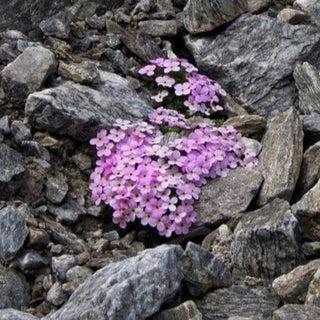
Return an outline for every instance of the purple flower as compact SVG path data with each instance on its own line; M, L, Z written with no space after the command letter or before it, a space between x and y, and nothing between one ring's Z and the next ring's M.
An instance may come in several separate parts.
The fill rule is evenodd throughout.
M182 84L177 84L174 86L175 92L175 93L177 96L186 95L190 94L191 90L190 88L190 84L187 82L186 82Z
M166 75L164 76L160 76L155 79L158 85L160 85L166 87L170 87L170 88L175 84L175 80L172 78Z
M155 71L156 67L155 65L148 65L142 68L137 72L142 75L153 76Z

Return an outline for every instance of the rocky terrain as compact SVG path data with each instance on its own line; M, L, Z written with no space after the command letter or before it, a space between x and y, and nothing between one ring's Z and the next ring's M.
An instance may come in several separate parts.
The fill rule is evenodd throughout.
M26 0L13 0L0 3L0 209L0 320L135 320L288 320L320 320L320 45L320 0L70 0L54 1ZM227 177L208 181L196 206L199 219L188 235L163 238L135 223L122 231L111 222L110 208L93 206L88 186L89 176L95 165L95 152L88 142L100 128L111 128L117 117L134 121L146 118L152 107L150 88L137 71L152 58L175 56L190 60L205 74L219 82L228 93L224 103L224 125L232 125L244 135L243 142L259 153L259 166L253 169L240 168L230 171Z

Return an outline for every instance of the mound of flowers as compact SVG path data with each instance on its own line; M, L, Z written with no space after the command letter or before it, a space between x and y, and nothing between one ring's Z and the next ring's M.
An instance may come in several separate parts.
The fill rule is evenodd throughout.
M194 204L201 194L201 187L206 184L208 179L226 176L229 170L241 166L254 167L257 162L256 155L245 148L241 141L241 135L232 127L216 127L206 124L202 121L193 121L187 117L195 113L209 114L221 109L219 96L225 95L224 90L210 79L197 73L197 69L184 59L156 59L140 70L140 75L155 76L156 85L167 87L172 91L173 97L182 97L185 115L176 110L160 107L150 114L148 122L133 123L118 118L113 129L99 131L96 138L89 140L96 148L98 157L95 169L90 178L90 187L95 205L105 203L113 209L113 222L124 228L130 223L138 219L142 225L153 227L163 236L169 237L173 234L187 234L191 226L196 222L197 214L194 209ZM167 142L164 132L179 131L178 138ZM153 98L161 103L165 97L169 96L169 91L161 91Z

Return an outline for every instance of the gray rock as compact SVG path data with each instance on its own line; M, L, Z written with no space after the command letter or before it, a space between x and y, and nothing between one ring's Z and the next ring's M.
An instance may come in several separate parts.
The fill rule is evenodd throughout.
M303 132L302 123L295 109L292 108L281 114L276 116L269 121L267 126L267 130L262 141L262 151L259 158L259 167L264 178L264 182L260 191L258 202L260 206L265 204L276 197L282 198L290 201L298 178L303 155Z
M181 258L183 251L180 246L168 246L165 245L141 252L138 256L116 263L110 264L101 269L83 283L72 295L66 304L59 310L53 314L43 318L46 320L69 320L74 319L85 320L102 320L107 318L112 319L145 319L157 312L160 308L161 304L175 295L179 289L183 276L178 266L178 262Z
M0 130L5 134L9 134L11 130L10 129L9 122L9 118L8 116L4 116L0 118Z
M66 224L72 224L78 221L81 215L87 214L86 213L86 211L78 202L71 199L69 199L59 207L53 207L49 206L48 211L52 214L57 218L57 220L62 222Z
M166 37L175 36L177 33L177 24L176 20L145 20L147 21L143 21L139 22L139 31L150 35L156 37Z
M112 33L108 33L105 38L105 44L109 47L113 49L114 49L118 48L121 44L121 40L119 35L113 34Z
M320 257L320 241L316 241L314 242L304 242L302 245L302 250L304 254L307 258L314 257Z
M42 145L35 141L22 141L21 145L24 151L24 153L30 156L42 159L48 162L50 162L50 158L51 159L49 151L44 147Z
M110 128L118 117L135 121L146 117L148 113L153 109L139 98L137 94L131 87L128 81L118 75L106 72L101 72L101 77L102 83L97 89L92 89L69 81L55 88L47 89L37 93L31 94L28 98L25 110L29 119L33 126L40 130L47 130L59 134L64 134L69 135L79 140L86 140L96 135L98 128L103 127Z
M299 320L318 320L320 316L320 308L309 306L302 305L298 305L292 304L294 305L286 305L282 307L274 312L273 320L286 320L290 319Z
M17 207L12 205L8 205L0 210L0 257L6 262L14 259L19 250L21 249L27 237L29 232L26 224L25 215L27 214L28 208L23 205L17 208Z
M1 297L0 302L0 309L12 308L17 309L24 309L28 307L30 302L29 286L24 277L24 276L16 272L9 270L4 269L0 271L0 293ZM0 314L0 320L2 315L1 309Z
M211 1L201 0L189 0L183 11L183 17L185 28L191 33L195 33L206 32L211 31L220 26L228 22L229 22L243 13L248 9L247 0L215 0Z
M303 122L303 129L306 133L311 134L319 134L320 132L320 114L314 113L313 114L307 115L302 116Z
M265 283L269 283L279 276L288 272L305 261L301 249L301 234L297 219L291 212L289 204L285 200L275 199L270 203L263 207L255 211L245 214L234 231L234 240L232 244L233 268L233 276L236 281L245 279L246 276L251 276L257 278L261 278Z
M3 43L0 47L0 59L1 63L6 65L14 60L15 60L19 53L17 51L15 46L14 43Z
M6 144L2 143L0 143L0 182L9 182L15 176L25 171L25 166L23 157L21 154L7 146Z
M49 18L42 21L39 25L39 26L43 33L47 36L52 36L63 39L68 39L70 30L65 14L66 13L60 12L55 15Z
M196 204L195 208L198 213L198 224L220 224L228 220L237 214L237 213L245 211L248 207L251 201L257 193L263 180L261 173L257 169L237 168L234 170L230 170L226 178L218 178L210 181L202 188L202 192L200 198Z
M313 277L312 280L309 285L307 294L305 302L306 305L311 306L315 306L320 307L320 268L318 268Z
M95 13L93 16L86 18L86 22L90 27L94 29L101 30L105 29L106 25L105 20L105 15L99 16L98 17Z
M31 138L31 133L29 128L25 126L23 122L22 121L14 120L11 125L11 132L13 136L15 141L18 143L22 142L24 140L30 140Z
M0 313L0 320L38 320L40 319L30 314L16 310L12 309L2 309Z
M187 301L180 305L174 308L165 310L158 314L152 317L151 320L176 320L180 319L187 320L202 320L202 315L197 308L197 307L194 302L190 300L191 301Z
M26 99L29 94L41 88L42 85L47 78L55 72L57 66L57 62L53 53L49 50L43 47L29 47L11 63L5 67L1 73L2 81L2 86L5 92L10 98L23 100Z
M71 255L66 254L61 256L52 258L52 262L51 264L52 270L57 277L59 281L64 282L66 281L66 275L67 271L76 265L77 265L77 261L75 257Z
M92 62L88 61L84 61L81 63L71 63L67 64L62 61L60 61L58 71L59 75L60 75L66 79L71 80L78 83L87 84L98 84L100 81L100 74L96 64Z
M312 279L316 272L320 267L320 259L314 260L307 264L299 266L287 274L285 274L277 278L273 281L272 286L275 291L281 298L285 303L290 304L295 304L304 303L305 301L309 285Z
M317 142L305 151L303 158L302 164L300 169L300 173L296 188L297 192L300 197L314 186L320 178L320 169L318 165L317 165L320 161L320 142Z
M36 42L30 41L19 39L17 42L17 49L21 54L26 48L31 47L43 46L41 42Z
M243 286L235 286L228 288L215 290L214 292L208 294L199 300L195 301L196 304L203 317L203 320L210 320L227 319L232 316L253 317L253 319L260 319L259 316L263 320L272 320L272 312L277 309L279 303L279 299L275 293L270 289L266 287L258 287L254 288Z
M46 198L52 202L53 203L58 204L62 202L66 195L68 191L68 185L66 176L60 173L58 173L53 177L49 177L46 183Z
M259 12L265 9L272 4L272 0L248 0L248 10L253 13L258 12Z
M47 301L55 306L60 306L67 301L68 297L68 296L63 290L62 284L59 282L55 282L49 290L46 297Z
M310 26L295 26L283 23L264 15L255 15L245 14L233 22L228 28L217 35L211 35L200 37L186 37L186 43L200 69L217 81L251 113L263 115L286 110L296 103L297 97L297 91L292 77L292 73L297 62L318 60L320 35L316 29ZM261 39L261 34L265 35Z
M318 104L320 97L320 74L318 70L313 66L307 62L302 63L304 64L298 64L295 69L293 75L294 75L295 83L297 87L299 94L299 109L303 114L320 113L320 107Z
M259 155L262 149L262 146L260 142L254 139L249 138L245 137L242 137L241 140L246 150L251 150L257 155Z
M230 125L232 126L243 135L245 136L249 136L254 134L260 132L265 129L267 123L265 118L257 115L242 115L240 116L232 117L226 120L223 125L226 126Z
M80 266L75 266L73 267L67 271L66 276L66 280L69 282L73 281L80 284L81 283L83 282L92 275L93 271L90 269L86 267Z
M292 210L299 220L303 233L303 237L307 239L312 241L316 241L320 240L320 205L319 201L320 191L320 179L314 187L307 192L299 201L292 206Z
M34 251L30 251L25 253L24 253L19 260L19 268L25 273L32 273L37 270L49 264L49 260L48 258L41 255L38 252Z
M222 261L218 258L199 246L191 242L189 242L186 247L182 265L183 267L184 277L189 291L192 296L200 296L205 294L210 289L231 286L231 274Z
M123 73L121 74L126 75L128 72L128 67L127 63L123 54L120 50L116 50L112 55L112 66L115 71L118 72Z
M290 8L285 8L281 10L277 16L277 19L280 21L286 22L294 25L296 24L300 24L307 23L309 20L309 16L304 12L303 11Z
M230 268L231 264L231 245L233 238L233 233L227 225L224 224L206 236L203 241L201 246L221 260L226 266L226 267Z
M313 23L319 27L320 25L319 18L320 20L320 4L318 1L314 0L296 0L294 3L295 7L301 9L309 14Z

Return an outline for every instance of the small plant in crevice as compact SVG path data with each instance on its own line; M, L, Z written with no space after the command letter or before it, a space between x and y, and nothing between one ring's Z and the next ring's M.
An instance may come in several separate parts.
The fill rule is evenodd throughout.
M188 118L194 114L203 114L207 116L222 109L219 103L219 97L225 95L224 90L216 83L205 76L199 74L193 65L182 59L161 59L151 60L151 64L141 69L139 74L155 77L156 85L169 89L160 91L153 99L165 103L171 89L171 95L180 99L168 99L169 105L160 107L149 114L148 122L142 121L135 123L125 120L118 119L112 129L99 131L96 138L90 140L90 144L96 146L97 156L96 167L90 177L90 187L95 205L105 203L113 209L113 222L124 228L131 222L139 220L142 225L154 227L162 236L169 237L174 234L187 234L198 216L193 206L200 196L202 187L210 179L226 176L229 170L241 166L254 167L257 163L256 155L245 148L241 141L241 135L231 126L215 127L199 119L192 121ZM180 133L175 140L164 143L165 134L172 131Z

